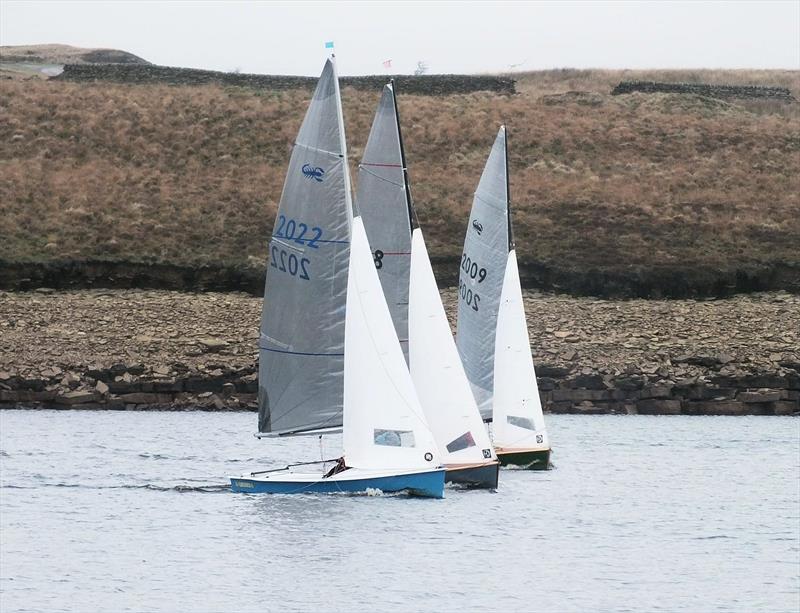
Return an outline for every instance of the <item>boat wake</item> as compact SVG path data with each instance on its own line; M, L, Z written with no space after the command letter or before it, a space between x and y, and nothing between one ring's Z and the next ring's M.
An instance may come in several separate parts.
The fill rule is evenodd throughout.
M138 489L165 492L192 493L200 492L203 493L209 493L230 492L230 484L186 485L187 484L170 485L142 484L102 485L91 485L76 483L41 483L34 485L25 485L3 484L0 489L36 489L44 487L71 488L77 488L95 490Z

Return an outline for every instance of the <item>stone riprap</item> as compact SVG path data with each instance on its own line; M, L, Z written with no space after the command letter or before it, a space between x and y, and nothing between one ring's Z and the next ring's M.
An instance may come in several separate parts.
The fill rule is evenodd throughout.
M745 295L719 300L614 301L525 292L525 301L540 390L547 411L561 413L600 413L722 415L760 414L789 415L800 411L800 296L780 292ZM257 377L257 337L262 299L239 293L192 294L166 291L88 290L65 292L41 290L21 293L0 292L0 407L83 409L159 409L252 410L256 408ZM448 289L441 291L452 323L456 305L456 291Z
M770 99L791 102L796 101L788 88L759 86L737 86L694 83L664 83L644 81L620 82L612 91L611 95L627 94L635 92L646 93L666 93L691 94L714 98L729 99Z
M280 91L292 89L313 89L318 81L317 77L250 74L150 65L124 64L69 64L64 66L64 71L54 79L83 82L97 81L135 84L158 83L177 85L197 85L214 84ZM415 76L405 75L340 76L340 85L365 90L380 91L390 78L395 79L398 89L405 94L434 95L447 95L486 91L507 94L515 94L515 81L509 78L485 75L457 75L448 74Z

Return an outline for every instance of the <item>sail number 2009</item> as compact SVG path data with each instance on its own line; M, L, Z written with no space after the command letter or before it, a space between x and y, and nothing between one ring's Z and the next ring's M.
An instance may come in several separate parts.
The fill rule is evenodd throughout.
M485 280L487 273L486 268L478 266L477 262L472 260L468 254L464 253L462 256L461 266L461 270L473 280L477 278L479 284L480 283Z
M459 283L459 295L462 300L475 311L479 311L480 295L468 288L466 284L460 280Z

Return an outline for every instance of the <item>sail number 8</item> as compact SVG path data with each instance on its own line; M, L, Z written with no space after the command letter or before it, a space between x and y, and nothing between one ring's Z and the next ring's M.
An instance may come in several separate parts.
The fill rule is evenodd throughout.
M481 283L486 278L487 272L485 268L480 266L475 262L465 253L462 255L461 269L472 279L478 279L478 283Z

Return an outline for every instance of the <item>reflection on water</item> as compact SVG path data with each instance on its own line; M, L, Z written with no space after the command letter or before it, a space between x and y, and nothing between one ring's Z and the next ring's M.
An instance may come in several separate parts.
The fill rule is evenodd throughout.
M549 416L556 468L548 473L502 470L499 492L448 490L444 500L389 496L281 496L230 494L225 477L253 469L337 455L339 440L304 438L259 441L250 436L256 422L252 414L19 411L0 411L0 529L0 609L5 613L24 610L241 611L374 610L423 611L476 610L627 611L797 611L800 604L800 419L768 417L723 418L616 416Z

